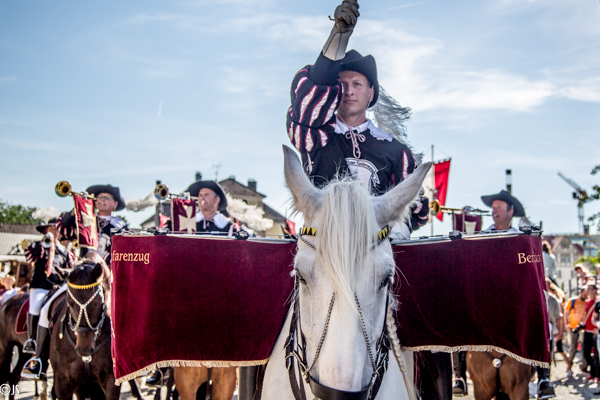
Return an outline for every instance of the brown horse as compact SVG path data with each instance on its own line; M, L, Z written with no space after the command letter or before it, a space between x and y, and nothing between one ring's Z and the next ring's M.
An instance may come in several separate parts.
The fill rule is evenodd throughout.
M26 331L18 335L15 329L19 312L24 303L28 300L28 294L24 293L19 293L7 301L0 309L0 384L16 385L19 381L21 376L21 371L25 363L29 356L22 353L22 346L28 338ZM47 385L46 381L42 381L42 387L41 400L47 399ZM12 365L13 355L13 350L17 348L18 360L16 365ZM12 394L8 397L13 400L15 396Z
M532 367L522 363L509 356L507 356L496 351L484 352L469 351L467 354L467 369L473 382L474 390L474 396L476 400L489 400L506 395L512 400L529 400L529 390L528 385L532 376ZM493 366L498 364L502 364L497 367Z
M54 372L54 391L58 400L71 400L74 393L81 400L85 398L97 399L118 400L120 395L120 387L115 385L111 352L110 319L106 314L107 308L106 301L108 297L106 277L106 267L101 263L96 263L86 260L76 266L67 276L66 306L61 310L51 336L50 347L50 359Z
M175 384L181 400L195 400L197 391L202 384L208 380L209 369L205 367L175 367L174 372ZM232 400L237 383L237 375L236 373L237 367L224 367L222 368L210 368L210 380L212 383L210 386L211 400Z

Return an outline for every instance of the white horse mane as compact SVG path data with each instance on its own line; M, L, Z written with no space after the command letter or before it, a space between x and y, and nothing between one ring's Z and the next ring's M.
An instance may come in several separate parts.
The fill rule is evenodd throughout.
M379 229L369 193L364 183L350 178L334 179L324 189L324 198L317 224L317 233L315 240L318 257L333 285L341 303L348 307L343 307L356 311L354 296L357 282L364 282L372 277L371 265L374 260L371 249L374 244Z

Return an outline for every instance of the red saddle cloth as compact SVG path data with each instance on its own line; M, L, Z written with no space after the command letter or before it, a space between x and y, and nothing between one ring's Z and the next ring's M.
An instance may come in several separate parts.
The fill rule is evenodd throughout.
M18 334L27 333L27 316L29 309L29 299L27 299L21 306L18 313L15 325L15 332Z
M112 313L114 373L119 384L158 366L199 365L217 366L261 364L267 362L289 308L293 282L291 275L296 244L283 241L262 242L180 235L175 236L115 235L112 246ZM407 349L422 350L427 349L448 351L462 349L484 350L493 348L533 365L545 365L549 362L548 321L544 295L544 280L540 237L516 235L511 237L449 240L428 244L417 241L394 247L396 263L402 273L397 276L395 289L401 305L396 319L401 345Z

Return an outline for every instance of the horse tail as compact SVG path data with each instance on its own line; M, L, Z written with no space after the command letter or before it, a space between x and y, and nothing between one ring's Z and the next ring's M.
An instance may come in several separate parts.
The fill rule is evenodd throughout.
M395 322L393 314L393 308L390 303L387 310L386 324L388 336L395 356L398 362L403 377L409 400L419 400L420 398L417 394L411 374L408 373L406 366L402 357L402 352Z

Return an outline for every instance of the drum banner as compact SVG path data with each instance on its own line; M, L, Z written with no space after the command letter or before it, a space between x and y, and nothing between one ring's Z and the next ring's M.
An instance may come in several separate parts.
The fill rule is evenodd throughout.
M494 349L525 363L548 368L550 359L549 344L549 326L545 296L545 283L541 244L541 238L525 235L506 237L483 236L475 240L476 234L467 239L461 239L438 244L393 246L397 266L400 271L395 290L400 304L396 319L400 341L404 349L416 351L422 350L447 351L470 350L487 351Z
M80 196L76 194L72 194L74 200L76 215L76 224L78 243L80 247L92 249L98 249L98 235L96 219L93 200L89 198Z
M171 201L171 210L172 230L177 232L184 231L182 232L192 233L196 232L196 201L192 199L188 200L173 198Z
M187 235L145 235L121 234L112 237L112 350L115 376L119 384L158 367L173 366L246 366L266 363L284 322L293 287L292 270L296 244L284 241L261 242ZM399 305L396 321L400 343L404 349L446 351L495 349L528 364L549 366L548 320L543 290L544 280L540 238L524 235L510 237L449 240L428 244L415 241L393 247L398 271L394 286Z
M246 366L266 363L286 316L293 287L292 270L295 245L283 240L269 243L186 235L170 236L114 235L112 239L112 322L113 334L112 347L115 376L119 384L156 367L171 366Z

